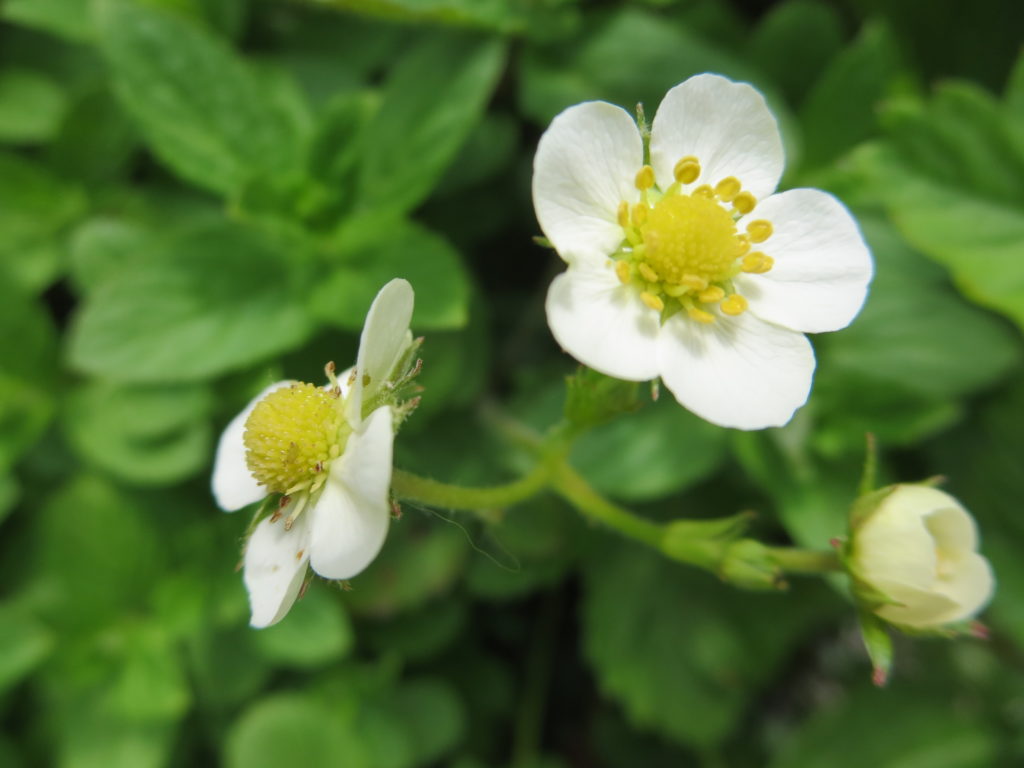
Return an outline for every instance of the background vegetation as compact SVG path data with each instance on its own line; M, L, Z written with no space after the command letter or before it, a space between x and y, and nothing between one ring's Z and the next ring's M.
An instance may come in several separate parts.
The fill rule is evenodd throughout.
M589 2L578 0L5 0L0 10L0 765L105 768L202 765L402 768L707 766L961 768L1024 763L1024 470L1024 59L1018 57L1024 6L1011 0ZM483 483L514 477L523 460L490 426L496 409L542 428L557 418L570 360L558 351L544 323L542 297L560 262L537 245L528 184L537 136L562 107L593 98L654 109L667 87L705 70L756 83L778 113L789 154L785 186L816 185L840 195L858 215L878 263L868 307L849 330L814 340L820 362L810 403L787 428L748 435L712 428L665 399L597 430L578 447L574 463L598 488L654 519L759 510L759 535L818 548L843 531L868 429L879 435L888 480L942 475L977 517L999 578L990 642L901 641L890 688L873 690L849 605L828 583L797 583L787 594L745 594L584 524L553 497L512 509L498 526L407 506L378 561L345 592L318 581L279 627L252 632L237 562L246 517L220 514L207 491L212 448L222 426L263 383L285 376L319 381L325 360L348 364L368 301L389 277L406 276L418 291L414 330L425 335L424 403L397 439L397 465L451 481Z

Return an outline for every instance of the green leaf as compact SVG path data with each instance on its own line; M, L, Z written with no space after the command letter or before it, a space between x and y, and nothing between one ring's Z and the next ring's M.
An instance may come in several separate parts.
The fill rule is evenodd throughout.
M96 477L81 474L48 499L35 518L38 547L33 557L37 576L54 591L48 606L53 624L60 629L101 626L125 610L136 610L146 605L150 588L162 567L161 551L151 519L134 498L128 496L109 483Z
M411 662L419 662L433 657L446 649L460 637L459 633L466 630L467 604L457 597L430 602L417 609L379 621L365 620L359 626L360 640L381 655L396 654Z
M384 550L365 571L353 580L345 601L354 613L375 616L388 616L420 606L435 596L448 590L460 574L468 551L466 536L461 528L436 519L424 520L407 513L402 519L393 523Z
M466 730L466 714L454 689L444 680L426 678L410 681L402 685L385 705L385 712L404 728L410 741L413 758L408 767L433 764L456 746Z
M749 54L753 62L776 82L792 102L799 102L810 88L815 78L839 49L842 43L842 29L840 16L833 6L814 0L788 0L772 7L760 22L749 43Z
M138 383L195 381L236 370L296 346L306 339L312 327L303 305L305 294L300 274L291 266L277 244L259 233L226 223L198 228L170 238L148 259L143 259L110 276L88 294L71 331L69 356L75 368L117 381Z
M82 292L88 294L106 282L116 279L116 275L132 267L134 261L152 252L154 248L154 234L142 225L126 220L103 217L88 220L75 230L72 238L69 259L70 275L76 286Z
M27 675L47 657L54 647L56 637L36 619L10 604L0 604L0 695Z
M51 139L56 133L68 105L66 95L57 83L40 73L30 70L8 68L0 71L0 141L15 143L42 143Z
M80 189L59 179L40 166L20 157L0 152L0 275L32 291L40 290L52 282L60 271L62 256L58 235L84 212L85 200Z
M804 135L804 164L811 167L827 164L855 144L868 138L875 132L877 123L876 110L878 104L886 95L898 68L898 50L891 34L883 24L870 22L862 29L858 38L824 70L811 90L799 113Z
M433 35L398 60L383 88L381 106L365 133L359 201L363 207L403 211L413 208L426 198L480 118L500 75L504 59L504 47L497 41L478 42L460 37Z
M584 648L604 693L618 700L634 723L700 749L712 748L733 731L760 688L779 671L779 664L809 628L827 617L815 591L783 598L739 593L703 574L694 575L654 553L616 543L597 552L586 573L586 591L583 607Z
M222 42L194 24L158 9L122 0L104 0L99 17L101 47L112 68L116 92L158 157L185 179L210 190L227 195L235 194L254 176L296 174L300 159L299 144L294 125L277 109L256 77Z
M54 168L66 176L93 184L114 179L122 173L138 146L138 137L134 127L113 95L104 89L87 93L72 104L49 151L49 157Z
M158 623L131 626L122 639L124 647L119 649L116 672L110 685L103 695L102 705L120 721L131 723L160 723L177 721L186 711L191 699L188 683L183 672L173 640Z
M997 318L964 302L947 284L943 272L906 245L890 225L874 217L861 217L861 225L875 257L876 273L865 308L851 327L819 341L819 366L814 397L819 433L814 437L818 445L832 455L843 448L859 448L865 431L875 431L884 444L908 443L947 425L961 413L955 399L995 383L1020 361L1021 354L1015 335Z
M22 295L9 284L0 279L0 338L18 340L17 344L0 344L0 476L41 436L55 409L54 397L59 381L56 332L49 316L39 303Z
M224 764L229 768L278 768L283 765L340 766L347 768L370 768L371 764L364 738L353 726L349 717L339 713L337 706L328 706L302 694L278 694L258 701L245 711L228 733L224 748Z
M266 658L281 665L300 668L311 668L321 666L340 659L350 651L354 641L353 632L348 618L340 601L321 585L314 585L293 607L288 615L288 620L255 633L254 644Z
M913 690L903 684L881 691L864 685L831 706L815 711L781 747L776 756L769 764L770 768L861 768L868 765L879 768L907 768L914 766L933 768L972 768L997 764L997 742L990 728L967 710L949 706L941 691Z
M8 0L0 6L0 16L12 22L60 36L76 42L88 40L93 34L90 16L90 0Z
M624 106L631 112L638 101L646 105L650 119L667 90L692 75L712 71L740 80L757 81L757 72L741 61L666 18L638 8L626 8L612 15L576 48L567 48L564 44L553 48L550 53L529 50L522 60L518 98L521 111L538 124L545 125L564 108L583 101L599 98Z
M205 388L185 385L126 386L96 380L78 389L68 398L64 423L70 443L85 460L131 483L142 485L168 485L182 480L206 468L211 435L207 415L211 406L209 393Z
M625 415L586 434L574 447L571 461L600 492L628 501L650 500L678 492L710 474L719 466L725 455L726 432L702 420L679 406L672 397L663 395L657 402L647 405L637 413Z
M509 33L517 31L522 27L524 20L522 14L518 12L520 4L511 0L321 0L320 4L340 10L404 23L427 24L434 23L461 27L478 28Z
M324 323L351 330L361 329L367 310L381 287L396 276L408 279L415 292L415 307L412 322L414 331L461 328L468 320L470 287L469 279L458 253L444 238L411 221L395 220L386 215L360 217L350 222L340 231L334 244L336 267L315 289L311 299L311 311Z

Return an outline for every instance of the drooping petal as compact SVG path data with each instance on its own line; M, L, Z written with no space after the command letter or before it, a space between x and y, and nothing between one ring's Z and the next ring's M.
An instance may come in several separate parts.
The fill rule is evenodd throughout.
M347 406L349 422L358 423L361 418L361 409L364 399L371 396L393 369L413 340L409 329L414 303L414 293L408 281L397 277L381 288L368 311L361 335L356 367L357 374Z
M578 361L604 374L625 380L640 381L651 379L658 375L658 354L659 314L643 304L635 288L620 283L611 267L602 266L597 267L583 266L571 267L552 282L547 295L546 306L548 324L557 342Z
M311 524L311 565L318 574L330 579L348 579L360 573L378 554L385 539L390 519L389 491L392 465L393 419L390 406L384 406L371 413L360 430L350 435L343 454L331 465L330 476L318 501L310 512Z
M695 323L681 313L669 319L659 338L659 363L661 376L680 404L705 419L720 426L749 430L782 425L788 422L796 409L804 404L808 396L815 363L813 351L807 339L802 335L764 322L746 312L736 317L719 316L713 324Z
M685 156L695 156L700 163L701 173L692 186L706 184L714 185L730 176L737 178L745 189L759 199L768 195L776 188L784 167L784 153L777 124L762 95L748 84L734 82L719 75L703 74L692 77L668 91L658 109L651 128L650 157L659 185L663 188L672 182L674 165Z
M249 594L251 610L251 626L258 628L270 626L284 617L294 602L301 588L309 559L310 526L307 514L300 515L289 531L284 528L289 508L284 508L282 516L273 523L269 517L262 520L255 529L247 544L244 557L244 581Z
M763 319L796 330L807 332L833 331L847 326L861 309L873 271L871 256L854 220L846 208L831 195L814 189L795 189L771 196L759 204L753 212L739 222L742 228L746 221L762 219L772 222L773 233L766 241L753 247L774 259L774 266L764 274L743 274L737 278L737 288L746 297L753 312Z
M222 434L217 447L211 484L214 497L219 507L226 511L234 511L260 500L267 495L267 489L255 480L248 468L245 459L246 450L243 441L245 426L249 416L258 402L271 392L295 382L289 380L277 382L265 388L247 404L245 408L229 423Z
M622 201L637 202L640 194L635 186L635 177L643 163L643 146L635 121L626 111L609 103L594 101L573 106L560 113L541 137L534 162L533 197L536 214L543 231L563 259L570 263L581 260L598 261L614 251L623 240L623 232L617 221L617 210Z
M960 608L955 601L949 597L935 592L921 590L911 586L896 584L887 586L886 594L899 604L885 605L876 609L876 613L885 620L908 627L925 628L940 626L948 621L946 617L954 616Z

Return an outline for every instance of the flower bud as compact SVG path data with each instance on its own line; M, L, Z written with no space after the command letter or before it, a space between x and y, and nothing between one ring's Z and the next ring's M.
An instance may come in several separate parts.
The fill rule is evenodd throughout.
M863 605L889 623L917 630L931 630L972 617L990 600L994 586L993 573L987 560L977 552L978 538L974 520L958 501L948 494L928 486L905 484L876 492L873 508L859 510L855 516L847 563L855 582L855 590Z

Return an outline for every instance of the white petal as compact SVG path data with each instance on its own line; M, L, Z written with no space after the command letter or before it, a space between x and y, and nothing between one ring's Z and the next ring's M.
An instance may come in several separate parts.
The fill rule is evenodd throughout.
M411 286L405 279L395 278L381 288L368 311L361 336L356 366L357 375L348 404L348 417L351 423L359 423L363 399L370 396L391 372L412 341L409 328L414 305L414 294Z
M977 553L968 553L953 565L952 573L940 579L937 589L940 593L948 597L957 604L956 610L940 618L943 624L971 617L988 603L994 591L995 581L991 566L986 558Z
M360 573L378 554L385 540L390 518L388 496L392 467L393 419L390 407L384 406L374 411L362 425L362 429L350 436L343 454L331 465L330 476L320 497L310 513L312 530L311 565L318 574L330 579L348 579Z
M266 488L257 482L248 469L245 459L246 450L243 441L246 421L258 402L271 392L295 382L289 381L281 381L268 386L249 402L246 406L227 426L222 434L218 444L212 477L212 491L218 506L227 511L234 511L264 498L268 493Z
M895 584L887 590L887 594L902 605L884 605L875 612L885 620L915 628L931 628L940 626L952 620L946 617L954 616L960 608L955 601L944 595Z
M804 335L765 323L746 312L736 317L719 315L713 325L694 322L681 313L674 316L667 322L659 339L659 362L661 376L680 404L707 420L720 426L749 430L782 425L788 422L796 409L803 405L808 397L815 363L812 347Z
M543 231L563 259L571 264L580 259L596 261L613 252L623 240L623 232L617 221L617 210L622 201L637 202L640 194L635 186L635 177L643 163L643 146L635 121L625 110L608 103L594 101L572 106L556 116L540 140L534 162L533 197L537 217Z
M734 82L718 75L703 74L692 77L671 89L660 104L652 125L650 147L651 162L661 188L673 182L673 167L683 157L696 156L701 166L701 173L693 185L714 184L732 175L758 199L768 196L776 188L784 166L783 148L777 124L762 95L748 84Z
M856 533L854 557L859 576L879 590L902 602L907 602L901 596L903 587L928 593L933 589L937 564L935 541L925 525L923 516L932 508L916 506L913 493L903 495L903 491L915 486L902 486L886 498L878 510L867 519Z
M297 597L305 576L309 555L310 528L307 516L308 511L299 516L290 530L285 530L286 508L279 519L271 524L269 516L259 523L248 541L244 557L244 581L249 594L251 609L251 626L260 628L272 625L285 616Z
M829 194L814 189L795 189L767 198L740 222L741 229L748 220L765 219L773 224L773 234L765 242L754 247L772 257L775 263L771 270L761 275L744 274L737 278L737 288L748 300L751 311L768 321L804 332L834 331L847 326L862 307L873 272L871 256L854 220L846 208Z
M552 282L547 295L546 308L549 327L558 343L578 361L604 374L625 380L640 381L651 379L658 375L657 339L659 332L659 314L642 303L635 288L621 284L610 267L581 266L571 267Z

